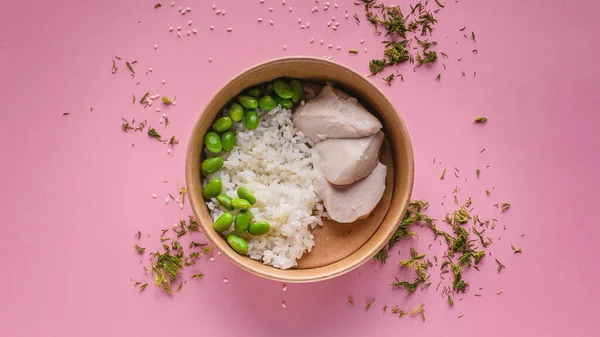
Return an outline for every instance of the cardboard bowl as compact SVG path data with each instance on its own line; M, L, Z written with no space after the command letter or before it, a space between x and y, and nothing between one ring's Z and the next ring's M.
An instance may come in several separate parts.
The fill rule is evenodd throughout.
M403 121L392 104L378 88L362 75L338 63L319 58L309 57L288 57L271 60L255 66L243 72L228 82L212 99L199 116L191 132L186 157L186 185L191 206L204 232L213 245L235 264L255 275L266 278L286 282L312 282L332 278L354 269L373 257L388 241L396 229L403 216L411 196L414 176L414 161L410 137ZM341 224L327 219L322 227L318 227L313 231L315 246L310 253L304 255L298 262L298 267L285 270L278 269L238 254L229 247L225 239L213 230L213 222L202 196L202 180L201 163L203 159L204 137L216 117L236 96L249 87L276 79L282 77L286 77L315 82L331 82L352 96L357 97L362 104L382 122L385 138L380 161L387 166L388 171L384 196L370 216L350 224Z

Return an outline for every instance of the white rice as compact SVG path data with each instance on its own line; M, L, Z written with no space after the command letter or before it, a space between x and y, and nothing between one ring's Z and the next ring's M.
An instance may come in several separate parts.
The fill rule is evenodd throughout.
M297 261L305 253L310 252L314 244L313 236L311 230L322 224L321 217L325 215L321 201L313 187L313 176L310 149L314 144L292 125L292 111L278 106L269 112L261 112L260 127L252 131L246 130L242 123L234 123L234 131L236 135L236 145L232 151L223 155L224 165L222 169L206 178L204 183L213 178L220 178L223 183L223 191L232 198L237 197L236 192L238 186L245 186L256 195L257 202L251 209L254 221L267 220L271 225L271 231L265 236L255 237L244 235L248 242L249 249L247 255L251 258L277 268L285 269L297 266ZM224 211L215 198L206 203L214 220L218 218ZM233 232L233 226L225 234Z

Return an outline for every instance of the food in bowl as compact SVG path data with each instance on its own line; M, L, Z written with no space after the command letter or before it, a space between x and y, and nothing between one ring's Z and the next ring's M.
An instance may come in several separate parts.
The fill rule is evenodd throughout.
M205 136L205 158L201 165L204 177L202 193L214 223L213 229L222 234L230 247L238 253L280 269L293 268L305 253L309 253L315 244L311 231L324 223L320 220L325 217L351 226L354 221L368 217L384 195L387 167L379 162L380 151L384 138L381 122L354 98L329 84L301 83L298 79L280 79L250 88L236 97L213 122L212 128Z

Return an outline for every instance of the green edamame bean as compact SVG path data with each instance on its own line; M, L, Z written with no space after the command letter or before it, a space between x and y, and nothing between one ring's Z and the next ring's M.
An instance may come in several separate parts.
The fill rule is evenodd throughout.
M244 111L243 107L239 104L234 102L235 103L232 103L229 109L229 113L230 117L234 122L238 122L242 120L244 116Z
M230 234L227 238L227 242L230 247L235 251L240 254L246 254L248 250L248 245L245 239L242 238L236 235Z
M220 138L218 134L214 132L208 132L205 136L205 145L208 150L213 153L219 153L222 149L222 143Z
M214 221L214 225L213 227L217 232L221 232L225 231L229 228L233 221L233 216L230 212L225 212L218 218Z
M224 132L221 136L221 140L222 146L223 151L229 152L234 148L235 144L235 133L231 131L226 131L228 132Z
M241 105L248 109L256 109L258 106L258 101L253 97L245 95L241 95L238 97L238 101L239 101Z
M220 205L224 207L224 208L228 210L232 210L234 209L232 205L232 198L225 194L219 194L216 198Z
M237 190L237 194L239 198L246 200L252 205L254 205L256 202L256 198L249 190L249 189L243 186L239 186Z
M213 123L212 128L215 132L222 132L226 131L230 129L232 125L232 119L229 117L222 117L218 119Z
M281 108L290 109L293 107L293 102L289 99L285 99L278 96L275 96L275 98L278 104L279 104L283 107Z
M222 187L222 181L219 179L211 179L203 189L202 192L204 198L209 199L217 196L221 193Z
M261 95L261 90L257 87L255 87L248 90L247 94L252 97L257 98Z
M246 232L247 231L249 226L252 219L252 213L249 211L241 211L236 214L234 226L235 226L235 230L238 234L242 234Z
M265 87L264 92L267 95L272 95L274 92L274 87L272 83L268 83Z
M210 174L211 173L217 172L218 170L222 168L224 162L222 158L220 157L212 157L204 160L202 164L202 171L203 171Z
M251 205L250 202L244 199L239 198L235 198L233 199L232 200L232 205L235 209L242 210L247 210L249 209Z
M252 235L255 236L259 236L267 234L270 230L270 225L268 222L264 221L258 221L260 222L255 222L250 224L248 228L248 232Z
M289 81L289 85L291 89L293 94L291 98L291 100L295 103L299 102L301 100L303 92L303 87L300 81L296 80L297 79L293 79Z
M244 123L245 127L249 130L253 130L257 128L259 125L259 117L257 112L252 110L248 110L250 111L247 111L245 116Z
M279 79L274 82L274 90L276 94L282 98L286 99L290 99L293 95L293 93L289 85L282 79Z
M267 94L266 96L261 97L258 103L260 109L265 111L269 111L273 109L277 106L277 101Z

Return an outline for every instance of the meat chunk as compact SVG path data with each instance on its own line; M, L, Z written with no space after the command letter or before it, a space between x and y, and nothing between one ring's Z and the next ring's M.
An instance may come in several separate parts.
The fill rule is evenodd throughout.
M317 97L309 101L303 106L298 107L293 117L294 125L315 143L330 138L358 138L370 136L374 134L382 128L382 126L378 119L366 110L356 99L347 95L341 91L326 84Z
M369 175L377 165L384 136L383 132L380 131L370 137L356 138L328 139L317 143L315 147L320 159L320 169L327 180L331 183L337 185L347 185L359 180Z
M330 218L341 223L351 223L359 219L367 217L377 205L381 199L385 190L385 181L387 173L386 166L378 162L372 173L366 177L350 185L338 186L329 183L321 170L321 163L319 155L314 149L312 153L315 181L315 190L323 201Z

